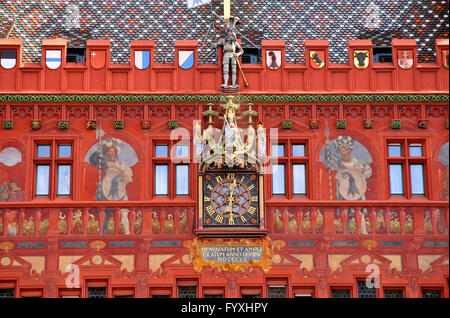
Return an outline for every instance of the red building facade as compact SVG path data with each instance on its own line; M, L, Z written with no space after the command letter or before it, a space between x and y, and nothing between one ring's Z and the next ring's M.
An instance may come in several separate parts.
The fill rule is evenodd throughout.
M240 92L232 95L221 93L222 73L221 64L197 64L197 41L175 40L174 63L155 63L155 42L140 40L130 42L130 64L110 64L110 41L89 39L86 45L86 63L66 63L67 40L57 39L42 40L42 63L22 63L22 40L0 39L0 51L14 52L15 62L3 61L0 70L0 188L0 291L19 297L90 297L95 295L145 297L248 297L365 297L448 297L448 86L448 40L436 40L436 63L418 63L416 40L392 40L392 63L373 63L371 40L348 41L349 64L330 64L328 40L309 40L305 42L306 63L285 63L285 42L278 40L262 41L262 64L242 64L249 87L239 74ZM200 121L202 130L211 122L220 130L229 95L236 106L239 128L247 128L247 116L266 130L266 158L257 170L258 192L254 194L259 217L257 227L237 228L228 223L204 231L207 217L205 196L207 174L195 160L195 121ZM205 254L208 247L237 251L237 247L254 248L255 258L247 257L229 263ZM178 62L183 52L193 52L193 66L185 70ZM366 278L377 277L380 288L366 289ZM136 59L143 54L149 52L149 65L145 69ZM268 60L271 52L280 56L281 63L274 67Z

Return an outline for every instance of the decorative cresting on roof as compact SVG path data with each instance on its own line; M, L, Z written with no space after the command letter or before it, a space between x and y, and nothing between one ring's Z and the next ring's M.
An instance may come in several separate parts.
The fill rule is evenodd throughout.
M249 169L254 169L260 172L260 159L265 158L265 131L262 125L258 125L258 132L253 126L253 117L257 116L258 112L252 110L252 103L248 104L249 109L242 114L242 116L236 116L241 104L235 103L232 96L228 96L228 101L221 105L223 113L220 117L218 112L212 109L213 103L208 104L209 109L203 113L203 117L208 117L208 123L206 128L201 133L201 125L198 121L194 129L194 139L196 159L201 163L200 170L202 171L208 168L231 168L235 167ZM222 129L218 129L214 128L213 117L217 116L223 123ZM238 123L244 117L248 117L248 127L245 129L239 128Z

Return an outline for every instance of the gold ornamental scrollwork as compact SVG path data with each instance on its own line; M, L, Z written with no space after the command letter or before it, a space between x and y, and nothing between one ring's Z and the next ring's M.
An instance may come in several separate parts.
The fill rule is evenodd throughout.
M5 251L7 253L14 248L14 243L10 242L1 242L0 245L0 250Z
M267 237L260 239L231 239L227 240L223 239L209 239L201 240L197 238L193 240L184 242L184 246L190 249L190 255L195 271L201 272L204 267L209 267L216 268L223 271L233 272L242 271L252 267L259 267L266 273L271 269L274 250L271 239ZM202 247L216 247L220 248L235 247L252 247L261 248L260 259L253 259L246 262L219 262L215 260L204 260L202 253Z

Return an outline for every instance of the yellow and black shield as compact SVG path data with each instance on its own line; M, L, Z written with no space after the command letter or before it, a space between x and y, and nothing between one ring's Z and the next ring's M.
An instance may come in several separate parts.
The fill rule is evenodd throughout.
M368 50L355 50L353 56L354 54L354 63L355 67L361 70L366 69L369 65L369 57L370 55Z

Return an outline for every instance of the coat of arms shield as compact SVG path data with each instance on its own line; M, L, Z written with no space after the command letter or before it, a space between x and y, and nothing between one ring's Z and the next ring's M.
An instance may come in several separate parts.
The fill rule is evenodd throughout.
M106 51L104 50L92 50L90 54L91 66L95 69L101 69L105 66L106 60Z
M370 55L368 50L355 50L353 56L354 54L354 64L356 68L361 70L366 69L369 65L369 57Z
M322 69L325 65L325 51L323 51L311 50L309 56L310 54L310 64L312 68L317 69Z
M280 69L282 61L281 56L281 51L278 50L276 51L271 50L266 52L266 63L268 68L272 70Z
M410 69L413 65L413 51L411 50L399 50L398 53L398 65L403 69Z
M50 69L57 69L60 67L61 63L61 50L46 50L46 59L45 57L46 66Z

